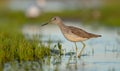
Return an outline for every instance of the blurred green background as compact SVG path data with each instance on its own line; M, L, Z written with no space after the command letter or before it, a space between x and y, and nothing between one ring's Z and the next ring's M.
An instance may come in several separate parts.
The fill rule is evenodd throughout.
M120 25L120 4L119 0L86 0L74 0L76 1L68 0L70 1L66 0L2 0L0 3L0 22L3 26L3 24L8 24L13 25L11 24L18 25L24 24L30 22L37 23L44 22L50 18L54 16L59 16L66 20L73 20L83 22L85 24L91 24L95 22L96 22L100 25L106 26L109 27L119 27ZM37 14L32 14L35 13Z

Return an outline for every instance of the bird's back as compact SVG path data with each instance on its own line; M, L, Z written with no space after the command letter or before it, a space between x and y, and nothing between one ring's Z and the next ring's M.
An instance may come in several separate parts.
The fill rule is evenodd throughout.
M97 35L95 34L89 33L79 28L71 26L67 26L67 27L71 33L72 33L80 37L85 38L89 38L87 39L92 38L101 37L101 35Z

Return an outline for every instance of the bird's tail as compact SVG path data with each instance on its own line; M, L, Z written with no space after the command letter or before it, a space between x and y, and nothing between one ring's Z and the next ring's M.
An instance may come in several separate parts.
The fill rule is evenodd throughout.
M95 35L95 37L103 37L100 35Z
M90 38L93 38L102 37L102 35L90 34Z

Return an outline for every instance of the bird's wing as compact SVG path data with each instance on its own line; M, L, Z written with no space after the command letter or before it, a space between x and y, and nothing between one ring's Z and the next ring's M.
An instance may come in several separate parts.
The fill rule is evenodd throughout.
M70 30L69 31L74 34L77 34L75 35L85 38L89 38L95 37L99 36L91 33L89 33L79 28L71 26L68 26L68 27Z

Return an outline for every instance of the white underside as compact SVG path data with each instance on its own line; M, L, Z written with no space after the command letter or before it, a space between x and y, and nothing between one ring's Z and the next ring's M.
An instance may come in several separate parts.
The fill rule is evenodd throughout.
M65 38L70 41L75 42L84 41L88 39L89 38L83 38L79 36L77 36L73 34L64 34Z

